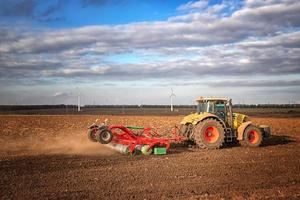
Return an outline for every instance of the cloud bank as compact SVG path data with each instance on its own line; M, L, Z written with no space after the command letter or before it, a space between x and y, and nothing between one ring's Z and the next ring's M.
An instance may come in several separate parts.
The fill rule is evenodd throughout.
M231 82L226 81L227 85L239 85L253 87L265 86L269 87L278 83L293 87L299 86L299 79L294 76L300 74L300 20L300 2L296 0L269 1L247 0L243 5L225 1L219 4L210 5L208 1L192 1L177 7L178 14L163 21L133 23L121 25L102 25L73 28L64 28L56 29L42 28L14 27L7 25L0 27L0 84L12 82L16 84L23 84L46 80L51 81L64 80L83 81L95 78L105 81L160 80L168 80L174 83L178 80L193 80L197 82L199 77L207 79L207 86L222 86L223 82L215 82L224 79L235 79ZM35 1L26 0L18 2L19 15L26 16L34 13ZM130 60L119 62L107 61L107 57L117 55L132 54L143 59L139 62L134 62ZM82 1L84 6L100 5L108 3L108 1ZM0 9L0 15L16 15L9 6ZM49 15L58 8L60 4L55 4L46 9L44 14ZM262 82L255 82L256 77ZM284 80L287 76L290 80Z

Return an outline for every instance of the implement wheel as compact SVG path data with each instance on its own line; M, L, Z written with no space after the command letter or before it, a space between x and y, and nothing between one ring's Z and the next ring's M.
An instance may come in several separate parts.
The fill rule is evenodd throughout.
M89 128L87 132L88 139L93 142L97 142L96 137L96 132L99 130L96 128Z
M224 142L224 130L222 124L218 121L214 119L207 119L195 125L195 134L194 132L195 137L195 141L198 147L205 149L214 149L221 148Z
M257 147L261 145L262 141L262 134L261 130L257 127L253 125L249 125L244 132L244 135L243 140L240 141L240 143L242 146L253 147Z
M96 134L96 140L101 143L103 144L107 144L111 142L113 138L113 135L111 131L107 129L101 129L97 131Z

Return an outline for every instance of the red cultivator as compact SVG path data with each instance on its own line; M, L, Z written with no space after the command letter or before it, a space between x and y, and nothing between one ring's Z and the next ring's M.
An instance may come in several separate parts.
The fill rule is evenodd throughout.
M88 138L92 141L99 142L103 144L107 144L118 151L123 153L127 153L136 154L137 152L141 152L145 155L150 155L154 150L154 154L166 154L166 150L170 149L170 144L173 142L179 142L183 140L183 138L177 135L178 128L175 126L172 132L173 137L162 137L150 127L145 128L143 127L130 126L116 125L106 125L106 122L96 126L96 122L90 126L88 130Z

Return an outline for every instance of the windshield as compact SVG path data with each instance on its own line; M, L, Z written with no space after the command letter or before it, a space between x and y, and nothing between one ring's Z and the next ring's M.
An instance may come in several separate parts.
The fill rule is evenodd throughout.
M221 112L225 112L225 106L223 102L217 102L210 101L206 102L198 102L197 107L197 111L198 113L205 112L214 113Z
M214 113L215 107L213 102L199 102L197 106L197 112L199 113L203 112L207 112Z
M204 103L203 102L199 102L197 105L197 111L198 113L205 112L206 111L206 107Z

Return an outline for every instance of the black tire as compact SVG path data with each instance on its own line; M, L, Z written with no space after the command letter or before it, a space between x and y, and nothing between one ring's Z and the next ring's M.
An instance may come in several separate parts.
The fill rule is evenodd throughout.
M96 137L96 132L98 131L97 127L93 128L89 128L87 132L88 139L93 142L97 142Z
M224 129L222 125L219 121L210 118L198 123L195 127L194 130L194 139L198 147L204 149L216 149L221 148L224 143Z
M242 146L251 147L257 147L261 145L262 144L263 136L261 130L257 127L253 125L249 125L245 130L243 136L243 140L240 141L240 143Z
M107 129L99 129L96 134L96 140L99 142L103 144L107 144L111 142L113 138L113 135L111 131Z
M107 129L109 127L107 126L101 126L100 125L99 130L102 129Z

